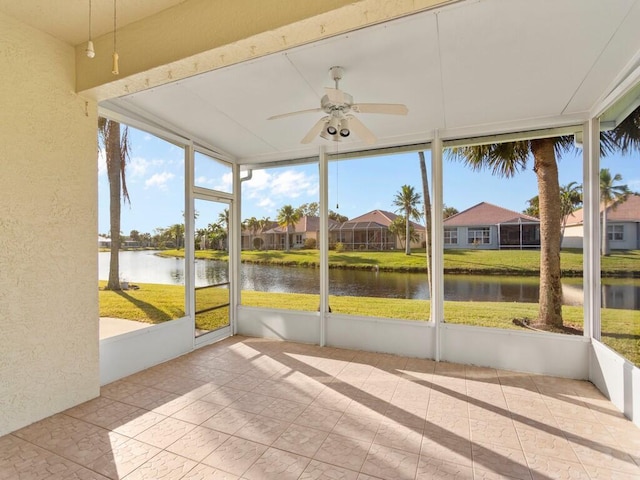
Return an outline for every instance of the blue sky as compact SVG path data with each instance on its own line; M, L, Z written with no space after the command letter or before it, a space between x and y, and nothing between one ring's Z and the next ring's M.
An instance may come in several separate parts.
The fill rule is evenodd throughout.
M131 157L127 169L127 183L132 205L123 204L121 232L127 236L132 229L150 233L156 228L183 222L184 200L184 155L182 149L149 134L130 128ZM329 207L350 219L374 209L394 211L393 198L403 184L413 185L418 192L422 192L418 153L331 162L329 168ZM509 179L494 176L487 172L475 172L458 162L445 160L443 171L445 204L461 211L483 201L521 212L527 207L526 201L537 194L536 177L530 168ZM291 204L296 207L304 203L317 202L319 198L318 165L307 165L254 171L252 180L243 184L242 217L275 218L281 205ZM624 182L634 191L640 191L640 154L624 157L613 155L601 160L602 167L621 174ZM109 232L109 195L104 156L100 155L98 161L99 187L99 233ZM582 183L581 152L574 155L564 155L559 162L560 185L573 181ZM216 178L199 177L198 184L228 191L231 178L216 171ZM430 155L426 152L428 169L430 174Z

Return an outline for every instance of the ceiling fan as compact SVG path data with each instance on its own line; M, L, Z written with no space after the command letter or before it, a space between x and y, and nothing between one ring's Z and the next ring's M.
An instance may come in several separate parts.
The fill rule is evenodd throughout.
M344 71L343 67L335 66L330 68L330 74L335 83L335 88L325 88L325 94L321 99L321 107L272 116L268 120L278 119L310 112L325 112L327 115L319 119L300 142L304 144L310 143L317 135L327 140L340 141L350 135L352 131L367 144L372 144L376 142L376 136L352 113L369 113L403 115L408 114L408 108L402 104L364 103L354 103L351 95L339 89L339 82L342 78Z

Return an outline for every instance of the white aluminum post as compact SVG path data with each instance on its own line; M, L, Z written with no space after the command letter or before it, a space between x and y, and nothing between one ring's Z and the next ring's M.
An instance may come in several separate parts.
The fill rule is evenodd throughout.
M583 259L584 277L583 281L584 299L584 335L599 340L601 336L600 310L601 306L600 251L601 234L600 215L600 189L599 176L600 136L600 123L598 118L593 118L584 124L583 140L583 186L584 208Z
M194 345L195 347L195 304L194 277L195 273L194 236L194 196L193 192L194 182L194 157L195 153L193 143L189 142L185 147L185 179L184 183L185 193L184 207L185 235L184 257L185 267L185 315L192 319Z
M231 289L230 294L230 311L229 309L231 331L233 336L237 334L237 307L241 300L240 288L241 242L241 192L240 169L238 164L232 163L232 170L233 177L232 190L233 197L231 205L231 223L229 247L229 280Z
M440 324L443 319L444 302L443 285L443 214L443 173L442 168L443 144L436 129L431 147L432 185L431 237L432 251L432 263L431 267L432 287L430 303L431 320L435 326L435 360L440 361L441 357Z
M320 223L319 240L320 262L320 331L319 346L326 346L326 316L328 312L329 272L328 245L328 158L324 147L320 147L319 152L319 189Z

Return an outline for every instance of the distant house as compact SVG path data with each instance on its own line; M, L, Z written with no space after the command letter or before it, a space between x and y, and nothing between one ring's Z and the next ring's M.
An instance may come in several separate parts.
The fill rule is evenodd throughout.
M628 195L627 200L616 205L607 207L607 232L609 243L609 248L613 250L629 250L640 249L640 195L636 194ZM584 228L584 210L580 208L567 217L565 230L562 245L563 248L583 248ZM600 206L600 213L602 213L603 205Z
M361 249L370 250L387 250L404 248L403 244L398 237L390 232L389 228L398 215L387 211L379 210L374 210L340 224L336 222L329 230L329 241L331 245L341 241L348 250L357 250ZM420 248L425 238L425 227L415 222L409 221L419 238L411 243L412 248Z
M467 249L471 248L486 249L511 249L540 248L540 222L537 218L514 211L485 202L482 202L444 220L444 249Z
M248 249L257 248L271 250L286 249L286 235L289 234L289 248L296 249L302 248L307 240L314 240L317 246L319 238L320 223L318 216L303 216L295 225L291 226L286 229L274 222L262 232L254 234L246 229L242 231L242 249ZM334 224L339 223L329 219L329 229Z
M277 222L271 221L261 230L254 231L244 227L241 232L241 250L267 249L266 242L267 237L266 233L278 226Z
M106 237L98 236L98 247L101 248L110 248L111 246L111 239Z

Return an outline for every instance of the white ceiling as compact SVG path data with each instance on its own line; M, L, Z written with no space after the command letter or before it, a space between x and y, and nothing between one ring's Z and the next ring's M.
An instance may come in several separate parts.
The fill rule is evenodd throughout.
M469 0L215 71L105 102L102 107L139 119L172 126L225 152L242 164L246 164L316 155L320 144L333 151L337 144L319 138L307 146L299 141L324 113L311 113L269 121L271 115L318 107L325 88L334 86L327 69L338 64L346 70L340 86L358 102L405 103L410 110L406 117L372 114L357 115L378 137L377 147L428 142L437 128L445 138L450 138L578 124L588 119L590 111L640 63L640 0ZM364 144L352 135L339 145L340 151L364 148Z

